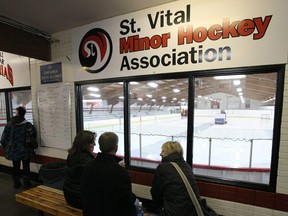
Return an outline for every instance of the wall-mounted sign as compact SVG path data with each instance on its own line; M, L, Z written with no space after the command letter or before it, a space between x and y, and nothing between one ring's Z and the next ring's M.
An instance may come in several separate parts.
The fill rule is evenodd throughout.
M45 65L40 66L40 72L41 84L55 83L62 82L62 66L61 62L57 63L56 63Z
M287 0L260 0L245 0L237 1L221 0L204 2L196 0L188 0L184 1L176 1L158 6L81 26L72 30L72 55L71 59L74 81L119 77L178 72L206 70L225 68L280 64L285 64L287 60L287 42L288 28L285 28L288 15L285 10L287 6Z
M29 60L28 57L21 56L8 53L1 51L0 52L0 89L11 88L27 86L31 85L30 84Z

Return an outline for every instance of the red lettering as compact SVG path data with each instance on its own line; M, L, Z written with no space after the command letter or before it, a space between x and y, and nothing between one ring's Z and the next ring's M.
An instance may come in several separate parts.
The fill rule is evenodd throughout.
M262 23L262 19L261 17L255 18L253 20L255 24L258 31L258 33L253 35L253 38L254 40L261 39L265 34L269 24L272 18L272 15L268 16L267 15Z
M218 24L214 24L216 25L211 26L208 31L208 35L209 39L214 40L219 40L217 39L221 38L222 34L222 27Z
M7 71L8 77L7 78L11 84L13 86L14 86L13 71L10 65L8 63L7 67L8 73Z
M185 44L185 40L186 40L186 44L188 44L193 43L193 39L192 35L193 33L193 29L192 25L186 27L186 32L184 28L185 27L179 27L178 30L178 45L182 45Z
M255 25L253 21L250 19L247 19L243 20L239 23L238 28L238 33L242 36L247 36L253 33L255 29Z
M196 29L195 30L193 34L194 37L193 37L196 43L197 42L199 43L205 41L207 37L207 29L203 27L200 27Z
M13 87L14 86L13 71L10 65L8 63L7 68L2 65L0 65L0 75L2 75L3 77L7 77L6 78L10 83Z
M236 29L236 27L239 22L240 21L234 21L231 25L229 19L224 19L223 22L223 38L226 39L224 38L229 38L229 35L231 35L231 37L239 37L239 35Z

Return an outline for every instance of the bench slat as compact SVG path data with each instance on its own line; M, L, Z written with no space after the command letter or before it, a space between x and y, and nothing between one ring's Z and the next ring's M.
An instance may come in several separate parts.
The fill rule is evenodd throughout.
M24 204L34 208L48 213L53 215L62 216L82 216L82 210L73 207L66 203L64 196L62 191L44 186L41 185L21 192L15 195L16 201L17 201Z

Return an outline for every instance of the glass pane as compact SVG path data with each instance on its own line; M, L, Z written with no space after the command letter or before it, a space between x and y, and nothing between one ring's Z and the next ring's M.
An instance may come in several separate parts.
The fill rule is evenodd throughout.
M84 129L96 132L97 136L96 146L94 148L95 153L99 152L98 137L104 132L108 131L113 132L117 134L119 138L119 144L117 155L124 156L124 142L123 107L123 83L102 83L98 84L84 85L82 87L83 109Z
M184 156L186 156L187 124L187 112L182 114L180 110L187 110L188 90L188 79L173 79L171 80L156 80L152 81L130 82L130 111L131 145L131 164L144 167L155 168L161 160L160 153L162 144L167 141L176 140L180 142L184 150Z
M17 107L22 106L26 108L26 113L25 117L29 122L33 123L32 106L32 101L31 90L20 90L22 91L17 91L11 92L12 105L13 115L13 117L16 113L16 109Z
M249 75L201 78L196 79L195 86L194 134L193 143L193 167L196 174L236 180L269 184L273 133L274 111L277 77L277 73L255 74Z
M3 92L0 92L0 136L1 138L5 125L6 127L7 121L6 110L5 95Z

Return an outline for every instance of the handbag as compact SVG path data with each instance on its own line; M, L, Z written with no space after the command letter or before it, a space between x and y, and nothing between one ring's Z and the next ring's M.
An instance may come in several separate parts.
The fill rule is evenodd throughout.
M26 132L25 146L30 148L34 149L34 150L38 148L38 144L35 131L34 126L29 122L25 123L27 124L25 128Z
M181 169L178 165L178 164L174 162L170 162L175 168L179 174L183 181L185 185L189 195L194 205L198 216L221 216L215 212L212 208L208 206L205 199L202 199L199 201L194 192L187 178Z

